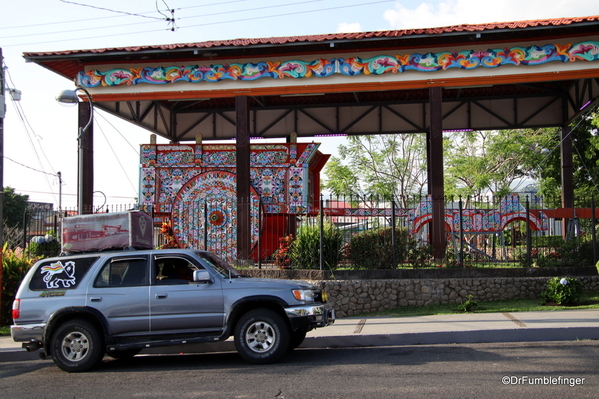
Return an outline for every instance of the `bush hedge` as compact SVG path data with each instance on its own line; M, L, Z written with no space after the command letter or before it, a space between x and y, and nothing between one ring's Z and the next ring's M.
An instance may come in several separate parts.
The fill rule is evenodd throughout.
M25 275L31 267L39 258L23 251L19 247L15 250L9 249L7 244L3 244L2 253L2 307L0 310L0 325L10 325L12 321L12 313L11 315L12 304L19 286Z
M299 228L296 238L290 246L288 255L291 261L291 267L297 269L320 269L320 229L319 225L305 225ZM323 224L323 268L330 270L335 268L339 262L340 258L340 251L342 244L343 236L341 231L332 223L325 221Z
M353 269L364 269L368 270L383 269L396 269L397 265L403 262L406 254L405 252L408 235L406 230L402 228L395 228L396 246L396 260L397 264L393 264L392 227L382 228L369 230L353 235L350 241L347 255Z

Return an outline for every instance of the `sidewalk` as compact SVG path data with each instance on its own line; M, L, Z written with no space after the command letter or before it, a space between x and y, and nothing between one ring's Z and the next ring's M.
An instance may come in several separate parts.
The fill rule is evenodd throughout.
M565 310L559 311L520 312L510 313L470 313L443 315L410 317L398 317L340 318L331 326L310 331L301 347L306 348L386 346L397 345L511 342L590 340L599 340L599 310ZM235 350L231 338L226 342L147 349L142 353L194 353ZM11 337L0 337L0 352L13 351L24 351L19 343L14 342Z

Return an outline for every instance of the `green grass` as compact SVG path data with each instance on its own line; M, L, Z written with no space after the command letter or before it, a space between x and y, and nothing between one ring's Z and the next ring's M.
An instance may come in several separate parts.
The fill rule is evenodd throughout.
M7 326L2 326L4 327L0 327L0 336L3 336L10 335L10 328Z
M551 311L577 309L599 309L599 292L585 292L581 297L581 301L579 305L575 306L554 306L542 305L539 299L524 299L483 302L477 301L478 305L474 313L491 313L537 311ZM443 304L439 305L419 306L410 306L392 309L381 312L365 313L355 316L363 316L376 317L380 316L387 317L397 317L420 316L463 313L457 309L457 304Z

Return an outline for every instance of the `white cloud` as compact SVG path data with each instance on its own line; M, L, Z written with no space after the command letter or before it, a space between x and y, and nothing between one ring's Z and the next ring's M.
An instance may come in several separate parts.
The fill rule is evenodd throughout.
M360 23L349 23L343 22L338 25L337 29L337 33L345 33L358 32L362 31L362 29Z
M438 27L451 25L514 21L598 15L599 11L599 2L595 0L576 0L564 1L530 0L526 1L518 0L448 0L434 1L420 3L416 8L408 8L398 3L393 8L385 11L383 17L389 22L392 29L406 29L415 28Z

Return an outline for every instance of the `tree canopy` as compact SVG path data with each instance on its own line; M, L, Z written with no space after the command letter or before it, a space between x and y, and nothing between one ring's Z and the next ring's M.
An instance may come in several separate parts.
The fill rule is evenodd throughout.
M332 157L326 165L325 172L327 177L324 187L337 196L350 196L357 199L364 199L371 196L377 196L388 199L392 198L401 199L411 195L423 195L426 182L425 135L420 134L401 135L349 136L347 145L339 146L339 157Z
M23 216L28 204L29 196L16 193L14 188L9 187L5 187L3 191L3 213L4 225L10 228L12 227L23 228Z
M561 128L542 128L536 129L449 132L444 134L444 179L445 195L452 197L466 197L484 195L501 197L520 188L522 181L536 181L541 194L555 198L554 206L558 206L561 195ZM339 146L339 157L332 157L325 168L326 181L323 186L336 196L352 196L358 200L372 195L399 200L412 196L426 195L427 171L425 134L350 136L346 145ZM599 174L599 112L595 111L582 117L572 125L574 183L576 199L599 193L595 179Z
M574 193L575 199L587 200L592 197L597 199L599 192L599 187L596 180L599 175L599 112L595 110L581 118L575 123L570 126L571 130L567 137L572 139L572 160ZM541 180L540 190L544 197L548 197L554 206L559 206L561 199L561 160L559 147L562 139L559 133L553 143L554 146L539 165L539 176Z

